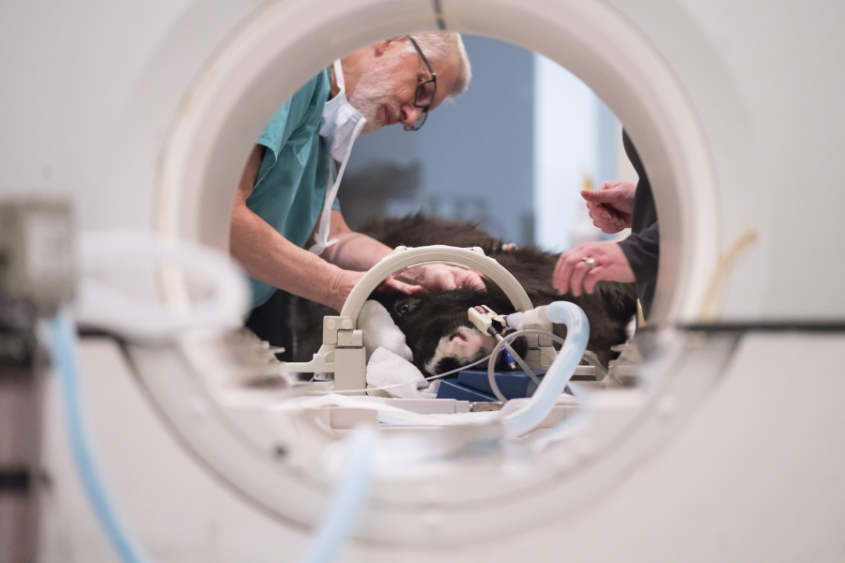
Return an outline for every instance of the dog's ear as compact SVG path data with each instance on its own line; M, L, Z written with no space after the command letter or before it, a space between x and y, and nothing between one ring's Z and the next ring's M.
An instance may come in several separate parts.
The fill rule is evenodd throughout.
M380 287L371 293L369 298L380 303L390 312L392 316L395 316L395 309L399 303L413 302L414 306L418 305L429 293L423 290L410 294L401 291L395 288L389 287Z
M392 288L384 288L377 290L370 295L370 298L382 304L387 310L395 322L401 326L401 323L408 320L429 294L424 290L409 294Z
M423 301L423 299L413 294L408 294L401 298L397 298L389 312L394 319L405 319L411 316Z
M399 299L405 296L406 294L392 287L379 287L370 294L369 299L374 300L382 304L389 311L391 310L394 303Z

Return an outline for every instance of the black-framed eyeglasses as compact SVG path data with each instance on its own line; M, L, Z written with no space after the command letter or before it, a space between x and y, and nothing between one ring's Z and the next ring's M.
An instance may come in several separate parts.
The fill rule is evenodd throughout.
M413 37L409 36L411 42L429 71L431 78L422 82L417 86L415 94L414 106L423 110L412 125L403 127L407 131L417 131L423 126L426 121L430 107L434 101L437 83L436 76L430 64Z

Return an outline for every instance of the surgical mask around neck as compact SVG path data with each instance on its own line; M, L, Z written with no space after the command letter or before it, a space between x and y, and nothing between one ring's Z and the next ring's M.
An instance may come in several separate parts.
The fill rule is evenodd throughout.
M329 144L332 157L339 162L344 162L351 150L351 146L366 123L366 119L348 100L346 96L344 76L339 58L334 63L335 79L340 91L334 97L326 102L323 112L323 120L320 131L320 135L326 138Z
M330 146L329 169L326 194L323 210L320 219L315 242L308 250L317 255L321 255L325 248L337 241L328 241L331 217L331 206L337 194L354 142L363 129L367 121L365 117L347 101L345 90L345 84L340 59L334 61L335 78L339 89L338 94L324 105L323 120L320 131L320 135L326 138ZM332 176L333 164L335 160L341 163L336 179L332 185Z

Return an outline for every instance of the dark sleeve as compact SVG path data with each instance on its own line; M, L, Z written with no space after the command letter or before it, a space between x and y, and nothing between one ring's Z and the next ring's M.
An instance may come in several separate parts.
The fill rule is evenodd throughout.
M627 155L638 175L638 182L634 202L632 224L632 232L637 233L657 222L657 215L649 180L644 167L636 150L632 142L625 131L623 129L623 144Z
M655 223L638 233L634 233L618 243L622 249L637 279L638 284L656 281L659 255L659 225Z
M638 233L633 233L618 243L627 259L636 279L637 290L643 309L644 315L648 318L650 314L656 283L659 259L659 224L655 222Z
M623 142L626 153L639 176L634 202L632 222L632 234L626 239L618 243L622 249L636 278L637 291L642 305L645 318L649 317L655 290L659 258L659 230L656 210L648 178L646 172L633 144L623 129Z

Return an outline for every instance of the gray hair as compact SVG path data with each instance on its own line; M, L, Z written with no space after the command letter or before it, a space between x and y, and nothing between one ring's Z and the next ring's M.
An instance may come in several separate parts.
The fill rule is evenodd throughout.
M455 98L467 89L472 77L471 66L460 34L451 32L422 32L413 34L414 39L430 62L434 61L452 63L458 62L460 67L454 86L446 97ZM405 43L409 52L417 53L411 42L407 39Z

